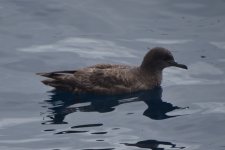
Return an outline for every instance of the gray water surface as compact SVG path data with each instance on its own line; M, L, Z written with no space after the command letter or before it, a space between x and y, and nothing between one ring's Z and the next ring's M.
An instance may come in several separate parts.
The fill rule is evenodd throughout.
M150 149L155 150L225 150L225 75L225 17L224 0L191 0L187 1L173 0L85 0L46 0L42 1L28 0L0 0L0 7L0 84L0 149L9 150L104 150ZM69 93L55 91L51 88L43 85L40 81L44 79L34 74L38 72L75 69L99 63L117 63L133 65L139 65L148 48L160 46L170 49L178 62L185 64L189 67L188 71L177 68L169 68L164 70L162 86L148 92L129 95L108 96L83 95L78 97Z

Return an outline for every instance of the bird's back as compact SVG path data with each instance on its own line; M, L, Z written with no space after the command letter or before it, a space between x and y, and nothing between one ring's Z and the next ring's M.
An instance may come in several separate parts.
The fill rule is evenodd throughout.
M137 80L137 76L134 72L135 68L130 66L124 65L101 64L93 66L92 66L77 70L73 71L62 71L46 73L42 73L38 74L41 75L50 78L43 81L44 84L60 89L61 89L74 92L90 92L94 93L111 94L115 94L133 92L133 90L139 86L138 84L142 84Z

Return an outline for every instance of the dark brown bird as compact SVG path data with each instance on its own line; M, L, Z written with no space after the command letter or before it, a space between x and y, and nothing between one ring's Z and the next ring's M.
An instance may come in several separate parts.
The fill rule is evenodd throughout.
M152 88L161 84L162 76L162 72L164 68L168 67L173 66L185 69L187 69L187 66L182 64L178 64L174 59L170 51L164 48L156 47L148 51L143 60L141 65L135 67L126 65L104 64L99 64L92 66L76 70L70 71L61 71L46 73L36 73L39 75L49 78L41 82L47 85L54 87L58 89L64 90L76 93L87 93L110 94L118 94L135 92L145 90L152 89Z

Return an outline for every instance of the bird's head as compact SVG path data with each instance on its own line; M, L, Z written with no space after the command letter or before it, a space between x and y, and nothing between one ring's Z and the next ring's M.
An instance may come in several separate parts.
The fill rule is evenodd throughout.
M168 50L164 48L160 47L156 47L151 49L150 49L146 55L145 56L142 62L141 67L142 69L147 70L158 71L162 71L164 68L172 66L181 68L186 69L188 69L186 65L180 64L175 61L173 56L171 52Z

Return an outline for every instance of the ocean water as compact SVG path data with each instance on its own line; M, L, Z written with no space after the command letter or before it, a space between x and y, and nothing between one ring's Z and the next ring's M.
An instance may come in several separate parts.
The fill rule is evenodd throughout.
M43 1L27 0L0 0L0 7L0 131L0 150L123 150L137 150L141 149L164 150L225 150L225 68L225 0L191 0L187 1L173 0L116 0L47 0ZM184 70L172 67L164 70L162 86L146 92L127 95L109 96L83 95L79 96L55 90L40 83L43 78L34 74L37 72L52 71L82 68L86 66L101 63L114 63L134 65L139 65L148 48L159 46L170 49L177 61L187 65L190 69Z

